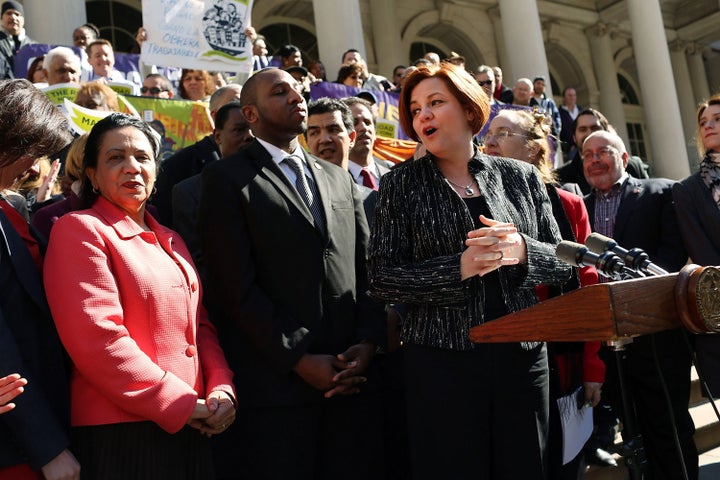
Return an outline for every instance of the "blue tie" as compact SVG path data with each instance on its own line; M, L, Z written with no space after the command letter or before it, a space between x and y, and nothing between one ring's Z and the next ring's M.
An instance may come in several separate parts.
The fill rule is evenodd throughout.
M321 204L319 200L319 196L316 188L314 182L309 182L302 164L302 160L296 156L291 155L282 160L292 169L296 176L296 188L312 215L316 226L321 232L325 233L325 222Z

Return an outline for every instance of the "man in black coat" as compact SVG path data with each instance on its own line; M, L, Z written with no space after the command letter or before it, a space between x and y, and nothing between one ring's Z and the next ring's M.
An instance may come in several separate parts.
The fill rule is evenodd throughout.
M206 165L220 159L220 151L212 133L201 140L179 151L162 162L158 174L155 186L156 191L150 202L157 208L161 223L173 229L173 210L172 189L178 183L200 173ZM216 90L211 96L209 104L211 118L214 120L217 111L224 105L233 101L239 101L241 88L238 84L230 84Z
M625 248L642 248L654 263L671 272L679 271L686 263L687 257L677 224L672 197L673 181L665 179L636 179L625 172L628 160L628 154L621 139L612 132L598 131L588 136L582 147L584 174L593 190L585 199L591 225L594 231L612 238ZM683 330L678 328L635 338L626 348L627 383L635 402L639 430L644 442L647 461L648 479L683 479L682 466L673 436L673 428L677 429L685 467L691 480L698 479L698 456L693 437L694 425L688 410L690 387L691 352ZM608 376L604 390L617 412L622 412L613 380L614 367L608 364ZM663 382L668 390L671 406L665 399Z
M344 169L303 152L297 139L307 126L307 106L292 75L273 67L256 73L245 83L241 96L242 111L257 139L237 154L207 166L203 172L198 220L202 247L205 253L206 288L208 308L241 392L238 396L237 422L215 444L219 478L314 479L347 478L374 478L382 476L381 435L375 398L364 389L375 348L384 336L384 307L370 300L367 293L366 250L369 233L363 206L354 181Z
M592 190L584 174L581 153L583 143L590 134L597 131L610 131L610 126L605 116L600 112L592 108L586 108L580 112L572 123L572 130L574 137L576 148L573 158L567 163L555 170L560 183L578 183L583 194L587 194ZM647 172L647 166L639 157L633 156L629 156L626 168L628 174L638 179L650 178Z

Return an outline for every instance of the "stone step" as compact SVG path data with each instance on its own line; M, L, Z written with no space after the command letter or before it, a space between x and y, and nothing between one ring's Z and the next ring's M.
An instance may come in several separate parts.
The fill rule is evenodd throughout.
M717 476L705 476L714 474L704 474L712 468L717 472L717 464L720 460L720 423L711 404L701 394L700 382L693 368L693 377L690 404L689 409L696 427L695 442L701 456L700 460L701 470L700 480L708 480L718 478ZM615 468L590 466L586 472L585 480L625 480L629 478L628 470L622 457L614 455L619 465ZM720 410L720 401L716 400L716 405ZM620 441L618 434L618 442Z

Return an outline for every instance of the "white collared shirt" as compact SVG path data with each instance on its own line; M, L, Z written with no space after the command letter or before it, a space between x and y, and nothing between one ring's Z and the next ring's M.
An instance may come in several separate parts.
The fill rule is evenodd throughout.
M297 177L292 168L282 162L287 157L291 155L295 156L301 159L301 163L307 176L313 181L315 181L305 159L302 147L298 144L292 153L288 153L281 149L261 139L256 137L258 141L268 152L271 156L273 160L280 168L293 185L295 185Z
M363 177L361 176L361 172L364 167L363 167L351 160L348 163L348 169L357 184L363 185ZM380 185L379 184L380 178L380 174L379 169L377 164L373 159L368 167L366 167L371 174L375 178L376 184Z

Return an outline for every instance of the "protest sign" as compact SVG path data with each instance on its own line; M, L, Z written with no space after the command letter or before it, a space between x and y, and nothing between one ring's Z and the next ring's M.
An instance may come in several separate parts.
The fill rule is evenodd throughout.
M143 16L143 24L147 31L147 40L142 44L141 61L146 64L150 64L216 71L247 73L252 72L252 42L243 34L250 22L250 14L252 10L252 0L146 0L142 2Z

